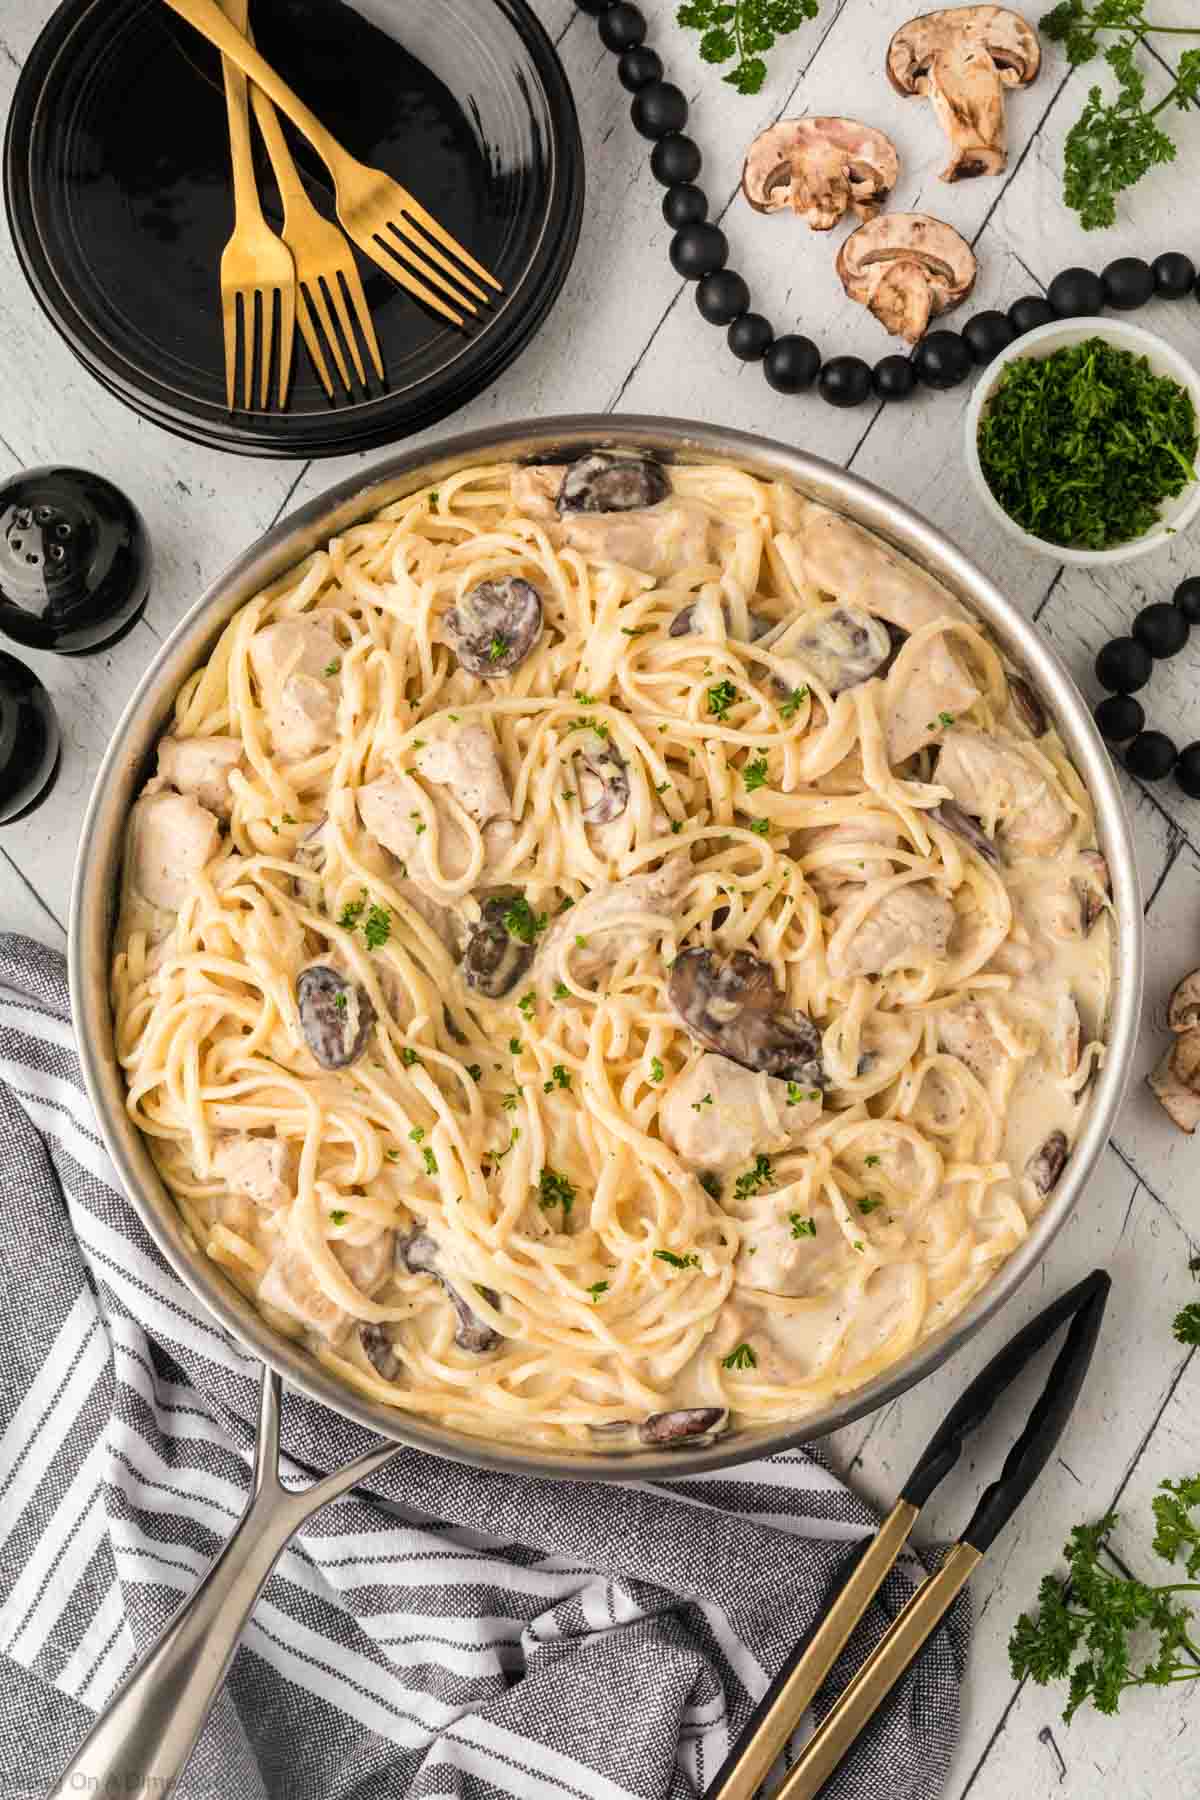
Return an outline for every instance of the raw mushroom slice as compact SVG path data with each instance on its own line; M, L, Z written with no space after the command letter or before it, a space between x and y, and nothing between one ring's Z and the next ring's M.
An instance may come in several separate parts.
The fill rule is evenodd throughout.
M924 334L932 318L954 308L970 294L976 280L977 264L973 250L954 228L924 213L891 213L861 226L842 242L836 268L848 297L868 308L888 332L915 344Z
M571 512L599 513L646 509L665 499L672 491L669 477L661 464L647 457L614 456L598 452L572 463L566 470L557 497L557 509L560 515Z
M1067 1159L1068 1147L1066 1136L1062 1131L1056 1129L1050 1133L1038 1150L1030 1157L1025 1166L1025 1174L1042 1196L1046 1196L1058 1182Z
M712 1443L726 1427L729 1416L728 1409L720 1407L691 1407L648 1415L638 1426L638 1437L644 1445L655 1447L684 1444L694 1447Z
M795 621L769 645L773 654L785 659L796 659L833 697L878 675L893 653L892 639L884 622L850 605L839 605Z
M464 668L481 679L492 680L512 674L532 651L541 635L543 620L542 600L535 586L518 576L504 576L482 582L467 592L442 620L443 633Z
M931 810L930 817L962 839L993 867L999 866L1000 858L995 845L983 830L981 825L953 800L945 800Z
M1200 1027L1200 970L1195 970L1181 980L1171 994L1168 1009L1168 1024L1171 1031L1177 1035Z
M487 998L498 999L509 993L533 962L534 949L509 931L507 919L512 907L512 897L492 897L483 906L480 919L474 928L464 954L462 968L467 985Z
M849 209L862 221L874 218L896 185L900 161L893 143L883 132L852 119L831 115L779 121L753 139L744 166L741 189L752 208L764 214L790 208L818 232L831 229Z
M901 95L928 97L954 151L940 178L947 182L1003 172L1007 165L1004 88L1029 86L1040 70L1041 54L1038 32L1019 13L998 5L978 5L936 11L909 21L894 34L887 52L887 73L893 86Z
M820 1031L804 1012L787 1007L769 966L741 948L723 962L710 949L691 948L676 956L668 987L669 999L686 1028L698 1041L745 1068L793 1080L812 1090L822 1088L825 1082Z
M477 1315L463 1296L441 1270L439 1244L427 1233L419 1231L408 1238L397 1242L397 1258L407 1272L429 1274L439 1282L455 1310L457 1321L454 1340L460 1348L480 1354L492 1351L500 1341L500 1335ZM490 1290L480 1288L480 1292L491 1306L499 1306L498 1296Z
M1148 1085L1175 1123L1188 1134L1194 1133L1200 1121L1200 1029L1189 1029L1179 1034L1168 1052L1147 1079Z
M398 1378L402 1366L394 1351L391 1341L381 1324L364 1322L359 1324L359 1340L365 1355L378 1375L385 1381L393 1382Z
M327 965L313 965L301 971L295 986L301 1027L306 1044L319 1064L329 1071L351 1065L362 1054L375 1019L374 1009L366 993L358 984Z

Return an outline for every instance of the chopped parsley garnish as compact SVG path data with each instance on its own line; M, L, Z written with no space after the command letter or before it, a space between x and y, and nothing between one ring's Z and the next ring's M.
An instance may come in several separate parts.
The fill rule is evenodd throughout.
M864 1159L864 1163L866 1167L874 1167L878 1166L880 1162L880 1158L878 1154L869 1154Z
M649 633L654 629L650 626L647 625L634 628L621 627L622 634L631 638L635 638Z
M721 1194L721 1186L719 1178L715 1173L709 1171L701 1174L698 1178L700 1185L709 1196L715 1201L719 1201Z
M331 660L325 667L322 674L326 677L331 677L340 672L342 665L340 657Z
M359 900L347 903L344 907L337 921L339 927L349 930L354 930L360 917L366 908L368 897L364 889L363 895Z
M502 1102L503 1108L507 1111L514 1111L518 1103L519 1094L519 1090L507 1092L503 1097Z
M335 1209L330 1212L329 1216L331 1223L337 1226L344 1224L349 1214L344 1209Z
M698 1114L704 1106L710 1106L712 1103L712 1092L705 1094L700 1100L692 1104L691 1109Z
M416 1144L420 1144L426 1135L424 1127L416 1126L409 1131L409 1140Z
M426 1147L421 1153L426 1171L430 1176L438 1174L438 1163L433 1148Z
M290 825L294 825L298 822L295 817L288 812L285 812L281 815L282 823Z
M552 991L553 997L556 1001L564 999L569 997L570 990L561 980L556 982Z
M955 722L955 716L947 711L943 711L938 714L939 723L944 727L951 727Z
M573 696L574 700L579 704L588 705L596 704L596 697L580 690L575 690Z
M656 785L655 790L656 794L660 795L669 789L671 785L670 781L665 780L661 783Z
M656 1259L661 1260L673 1267L682 1270L699 1266L699 1258L695 1253L689 1253L681 1256L669 1250L657 1249L652 1254Z
M751 1369L757 1367L757 1355L749 1344L743 1342L738 1344L729 1355L721 1359L721 1366L728 1370L738 1370Z
M760 1191L773 1179L773 1171L770 1157L760 1153L756 1158L753 1167L738 1178L735 1184L735 1197L741 1199Z
M572 1085L572 1077L562 1064L555 1064L551 1072L551 1078L543 1083L543 1093L549 1093L555 1089L570 1090Z
M885 1202L882 1195L875 1193L871 1193L860 1198L857 1204L861 1214L869 1215L883 1206Z
M656 1056L651 1059L650 1068L650 1080L655 1083L660 1083L663 1081L665 1072L661 1059Z
M757 758L747 763L743 770L743 778L745 787L748 792L755 791L767 784L768 762L765 755L760 754Z
M726 679L707 689L708 713L723 722L730 707L738 699L738 690L730 680Z
M527 1020L532 1017L536 1006L536 997L533 990L528 990L517 1003L517 1007L520 1012Z
M670 827L671 833L676 835L682 833L683 825L681 821L673 821Z
M494 633L488 648L488 657L491 662L498 662L503 658L510 648L509 638L500 633Z
M418 1053L414 1050L407 1046L401 1049L400 1055L401 1061L404 1067L408 1068L421 1063L421 1059Z
M334 1002L335 1008L339 1013L344 1015L347 1011L348 1003L346 992L344 990L338 992L335 996Z
M467 1065L467 1072L471 1079L478 1085L482 1079L482 1070L480 1065L477 1064Z
M575 947L581 949L586 948L588 941L587 937L576 933L575 940Z
M369 911L364 926L364 939L369 950L375 950L382 947L389 940L391 929L391 917L389 908L373 903Z
M523 1047L522 1040L516 1037L509 1039L509 1051L514 1057L520 1054Z
M790 719L794 717L810 692L806 684L793 690L782 703L780 708L781 716L785 719Z
M788 1214L792 1238L799 1239L807 1237L815 1238L817 1234L815 1219L794 1212Z
M510 902L503 915L503 922L510 936L528 946L533 945L536 936L547 928L548 914L535 914L524 896L516 896Z
M602 1280L594 1283L587 1287L586 1291L592 1298L595 1303L601 1295L609 1290L610 1284L608 1281Z
M806 1091L802 1090L796 1081L787 1081L787 1101L789 1105L801 1103L807 1096Z
M520 1137L521 1132L519 1127L512 1127L509 1143L503 1151L491 1153L493 1160L498 1165L511 1150Z
M765 818L758 818L751 821L749 827L750 831L756 834L764 837L769 835L770 827L769 821Z
M396 1148L390 1148L384 1153L386 1161L393 1163L398 1162L400 1153Z
M576 1198L576 1190L566 1176L550 1168L544 1168L540 1174L538 1204L542 1210L549 1210L556 1206L561 1206L564 1217L570 1213Z

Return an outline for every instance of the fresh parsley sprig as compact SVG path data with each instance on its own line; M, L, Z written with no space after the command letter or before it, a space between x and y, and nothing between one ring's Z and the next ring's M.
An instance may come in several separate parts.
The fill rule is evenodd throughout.
M735 66L722 78L745 96L760 92L768 69L762 53L773 48L777 37L793 33L818 13L818 0L689 0L677 9L677 23L701 33L699 50L702 61L718 65L736 58Z

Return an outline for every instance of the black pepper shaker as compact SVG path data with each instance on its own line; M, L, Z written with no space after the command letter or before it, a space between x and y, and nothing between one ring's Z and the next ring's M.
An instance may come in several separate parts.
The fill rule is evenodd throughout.
M138 511L123 493L104 477L69 467L46 467L24 471L0 486L0 632L24 645L68 655L88 654L112 645L134 625L144 609L149 590L151 559L147 533Z
M60 743L59 725L53 704L43 684L24 663L0 649L0 825L11 823L34 809L48 795L58 771Z

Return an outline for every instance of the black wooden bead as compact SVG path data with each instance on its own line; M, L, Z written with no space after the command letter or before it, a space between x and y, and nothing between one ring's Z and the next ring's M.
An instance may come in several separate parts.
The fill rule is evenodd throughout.
M676 231L688 226L703 222L707 218L708 204L707 197L701 188L689 183L672 186L663 197L662 210L665 221Z
M744 361L761 361L775 339L769 320L759 313L745 312L730 325L727 337L728 347L735 356Z
M1131 773L1143 780L1152 781L1162 780L1170 773L1177 760L1177 752L1173 741L1163 733L1155 730L1147 730L1137 735L1127 747L1125 753L1125 764Z
M962 336L968 347L976 364L987 365L1016 339L1017 331L1006 314L996 310L989 310L976 315L963 327Z
M664 186L693 183L701 171L702 159L700 149L691 138L677 133L673 133L657 141L651 156L651 169L654 176Z
M1183 253L1167 252L1156 258L1151 266L1156 292L1161 298L1180 299L1189 296L1196 283L1196 269L1191 259Z
M1158 602L1142 608L1136 616L1132 628L1133 634L1145 647L1155 659L1169 658L1178 653L1187 642L1190 632L1189 622L1180 609L1168 602Z
M1114 743L1125 743L1142 731L1145 721L1144 709L1132 695L1115 693L1109 695L1095 707L1094 716L1099 730L1106 741Z
M642 135L651 139L659 139L673 132L682 132L688 120L688 107L686 97L678 87L671 83L659 80L647 85L636 94L631 107L631 116L635 129Z
M1200 624L1200 577L1189 577L1179 584L1173 595L1173 603L1192 624Z
M592 16L599 15L605 11L613 4L613 0L575 0L579 9Z
M1052 280L1047 291L1047 298L1057 318L1084 316L1100 313L1105 303L1106 295L1104 283L1096 273L1080 267L1072 267L1062 272Z
M764 371L767 382L775 390L786 393L798 393L811 387L820 367L820 354L815 344L805 336L797 334L786 334L777 338L764 357Z
M1115 310L1134 310L1145 304L1154 294L1155 282L1152 270L1144 260L1134 257L1123 257L1110 262L1103 270L1101 278L1107 304Z
M1179 755L1174 772L1177 784L1185 794L1194 799L1200 799L1200 741L1187 746Z
M646 21L639 9L627 0L619 0L599 16L598 23L599 35L606 48L616 54L640 46L646 33Z
M728 245L724 234L712 223L696 223L684 227L675 233L669 249L670 260L677 273L687 280L698 280L703 276L723 267L728 257Z
M896 354L883 358L875 367L872 377L872 384L875 392L881 399L892 400L906 398L912 393L916 385L916 378L910 359Z
M854 356L844 355L826 361L820 371L818 386L822 397L830 404L840 408L847 408L859 405L868 398L872 390L872 371L866 362Z
M1096 675L1102 686L1113 692L1132 693L1144 687L1151 677L1152 659L1147 648L1135 638L1126 636L1114 639L1104 646L1096 658L1095 667Z
M628 92L636 92L653 82L660 80L663 74L662 60L656 51L646 46L639 46L626 51L620 56L617 67L618 79Z
M719 269L703 277L696 289L696 304L703 318L709 323L725 327L749 309L750 291L744 279L733 270Z
M1008 310L1008 317L1019 337L1045 324L1052 322L1056 315L1048 300L1038 294L1019 298Z
M953 331L939 330L929 334L918 343L912 357L914 372L918 379L931 388L944 390L960 384L972 369L972 354L961 336Z

